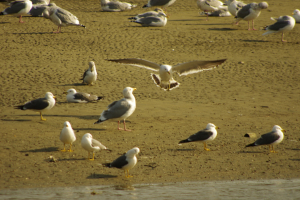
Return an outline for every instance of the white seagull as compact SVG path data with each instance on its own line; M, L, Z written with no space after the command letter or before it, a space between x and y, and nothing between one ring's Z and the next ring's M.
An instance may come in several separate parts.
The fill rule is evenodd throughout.
M151 16L140 18L134 21L131 21L139 24L141 24L142 26L149 27L162 27L166 25L167 23L167 16L164 12L160 12L156 15L158 16Z
M148 0L148 3L143 6L143 8L147 8L155 6L162 6L165 11L167 7L173 4L176 0Z
M155 9L153 10L155 11L150 11L136 15L136 16L128 18L129 19L135 20L146 17L151 17L156 16L160 13L159 12L165 13L164 12L161 8L157 8Z
M103 11L108 12L118 12L122 11L129 10L136 7L138 5L134 4L133 4L125 2L121 2L117 0L111 0L113 1L105 0L101 0L101 7Z
M129 175L129 170L133 168L137 163L137 159L136 156L140 151L141 150L137 147L134 148L130 150L125 154L124 154L115 160L111 163L109 163L103 164L107 167L111 167L118 168L124 170L125 177L128 178L133 177ZM126 172L127 170L127 174L126 176Z
M155 71L159 71L159 75L157 74L152 74L151 72L151 76L155 84L166 91L172 90L173 89L179 87L180 83L174 80L173 77L173 73L176 72L181 76L183 75L187 75L200 72L206 70L210 70L226 61L226 59L210 61L190 61L185 63L181 63L174 66L163 64L162 65L149 61L137 58L128 58L130 59L125 59L107 60L110 61L125 64L140 67L151 70Z
M179 144L183 143L196 142L200 142L204 143L204 150L209 151L211 150L207 148L206 142L211 141L215 139L217 135L217 130L215 130L220 128L211 123L208 123L205 129L201 130L198 132L192 135L188 138L179 142Z
M292 13L294 18L296 22L296 23L300 23L300 10L299 9L295 9L293 13Z
M83 77L82 79L79 79L84 81L81 83L89 85L93 85L93 84L97 79L97 72L95 64L93 61L90 61L89 64L89 68L84 72Z
M55 103L55 97L51 92L47 92L44 98L41 98L37 99L27 102L23 105L17 106L15 106L16 109L27 110L32 110L40 113L40 117L42 121L46 121L46 119L42 117L42 112L49 110L54 107Z
M283 132L287 132L279 126L277 125L275 125L272 129L272 131L268 133L261 135L261 137L253 143L250 144L245 147L249 147L263 145L269 145L269 149L271 153L276 153L274 149L274 145L281 143L284 137L284 136ZM272 150L271 148L272 146Z
M68 102L75 103L83 103L99 101L99 100L103 99L103 96L99 96L93 95L86 93L81 92L77 92L75 89L71 88L66 92L63 93L68 95L66 97Z
M136 88L127 87L123 90L123 94L124 98L118 101L115 101L109 105L108 106L108 110L104 110L101 114L99 120L94 123L95 124L99 124L105 121L112 119L118 120L118 130L123 130L119 127L120 123L120 120L123 120L124 126L124 131L132 131L128 129L126 129L125 119L126 119L135 111L136 107L136 101L134 96L132 92L136 90Z
M19 23L25 23L22 20L22 15L26 14L31 10L32 6L32 2L29 0L18 0L10 3L10 7L9 7L5 9L1 12L0 11L0 15L5 15L10 14L15 15L19 17Z
M81 143L82 148L84 148L87 152L88 150L88 159L94 161L92 160L94 160L95 152L95 151L99 151L103 149L108 149L105 146L98 141L92 138L94 137L89 133L85 133L87 134L84 134L82 138ZM90 152L94 153L93 154L93 157L90 159Z
M60 151L66 152L65 151L73 152L72 148L72 144L76 139L75 133L74 132L72 128L70 123L67 121L65 121L64 124L64 126L62 130L61 131L60 135L60 139L64 144L64 149ZM70 145L70 149L68 150L65 149L65 145L68 144Z
M231 14L231 15L236 16L238 11L243 7L246 5L246 4L241 1L232 0L228 0L227 2L228 10Z
M199 9L205 11L203 12L207 13L207 15L206 22L208 19L208 12L212 12L217 11L220 9L226 10L227 8L228 10L227 6L224 6L224 3L218 0L197 0L197 2L196 2Z

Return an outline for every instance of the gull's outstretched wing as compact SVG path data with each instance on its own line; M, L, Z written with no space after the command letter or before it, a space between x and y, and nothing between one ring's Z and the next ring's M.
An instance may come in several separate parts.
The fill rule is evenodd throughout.
M106 61L110 61L124 64L140 67L151 70L156 71L158 71L160 69L160 65L153 62L152 62L145 60L137 58L130 58L126 59L122 59L108 60Z

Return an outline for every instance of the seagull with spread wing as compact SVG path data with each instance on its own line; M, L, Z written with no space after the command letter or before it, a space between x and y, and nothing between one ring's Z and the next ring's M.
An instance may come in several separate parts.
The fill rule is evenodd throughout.
M163 64L162 65L149 61L143 59L135 58L130 58L128 59L123 59L107 60L110 61L140 67L155 71L159 71L159 75L151 73L151 76L155 84L166 91L172 90L173 89L179 87L180 83L174 80L173 77L173 73L176 72L181 76L183 75L187 75L200 72L206 70L210 70L226 61L227 59L216 60L210 61L199 61L201 60L191 61L187 62L178 64L174 66Z

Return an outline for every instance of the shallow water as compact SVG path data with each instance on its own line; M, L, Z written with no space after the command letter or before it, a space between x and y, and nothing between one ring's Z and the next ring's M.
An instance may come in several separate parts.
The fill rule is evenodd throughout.
M289 199L300 199L300 179L285 180L279 179L274 180L262 180L228 181L208 181L188 182L178 183L156 184L121 185L109 186L90 186L68 187L42 188L21 189L13 190L0 190L0 199L5 199L9 200L16 199L86 199L117 199L119 200L126 199L204 199L273 199L287 200Z

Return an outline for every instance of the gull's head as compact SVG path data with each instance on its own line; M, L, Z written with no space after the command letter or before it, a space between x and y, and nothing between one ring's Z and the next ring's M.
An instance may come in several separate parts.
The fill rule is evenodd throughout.
M154 11L159 12L165 12L160 8L155 8Z
M51 98L55 98L55 96L50 92L46 92L45 98L47 99Z
M87 133L83 135L83 138L92 139L93 138L91 134L89 133Z
M258 7L261 9L267 9L269 5L268 4L267 2L262 2L258 4Z
M65 94L76 94L76 90L72 88L70 89L66 92L63 93Z
M292 14L296 15L300 15L300 10L299 9L295 9L293 13Z
M278 125L274 125L273 129L271 130L275 132L278 131L285 132L287 132Z
M89 64L89 69L93 72L95 69L95 63L92 61L90 61Z
M126 154L126 156L132 157L136 155L140 152L140 149L137 147L132 148L134 149L129 150Z
M71 127L71 126L70 122L66 121L64 123L64 127Z
M210 130L214 129L218 129L220 128L211 123L208 123L206 127L206 129Z
M161 65L160 68L160 72L167 73L171 75L172 71L172 66L170 65Z
M162 11L163 12L158 12L158 15L156 16L160 17L164 17L168 18L168 16Z
M135 88L127 87L125 88L124 88L123 92L123 96L126 97L128 97L132 95L134 93L132 92L138 89Z

